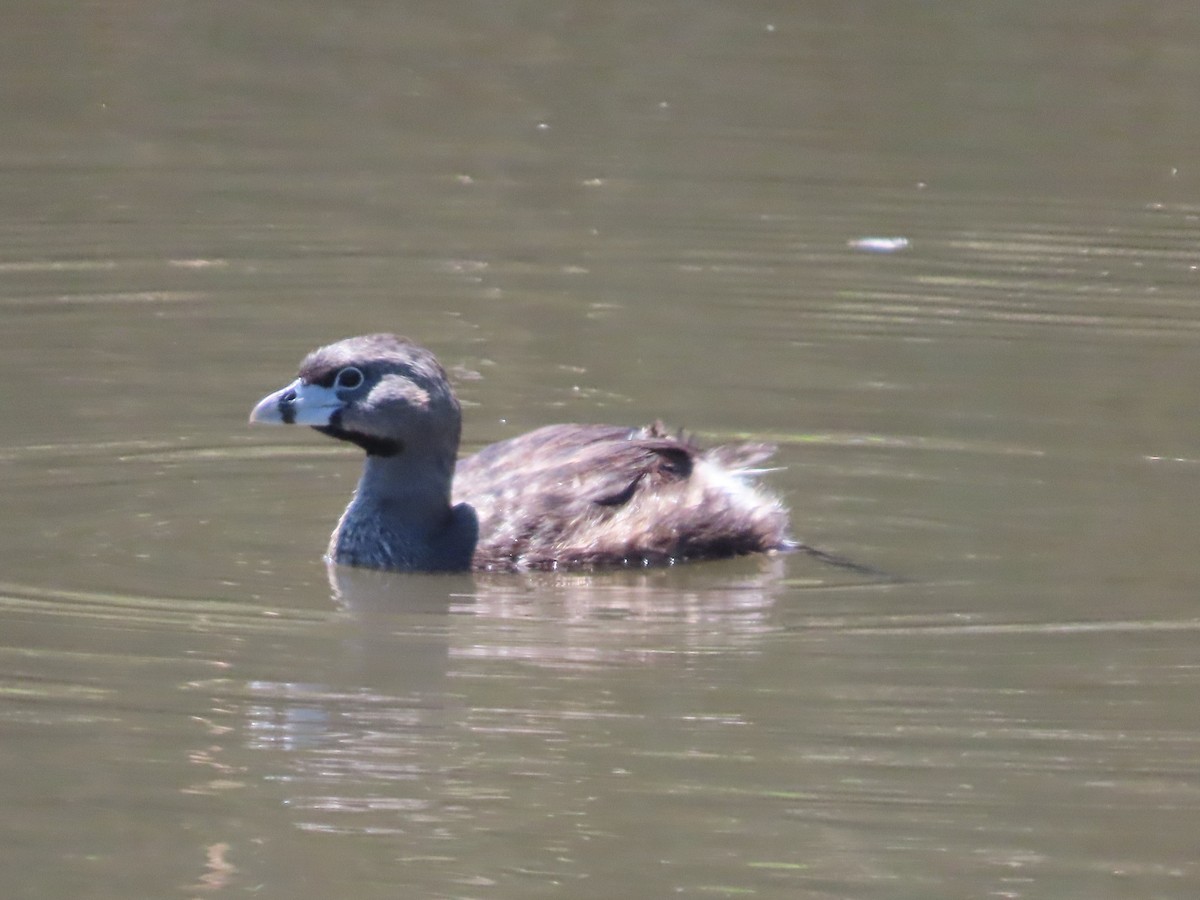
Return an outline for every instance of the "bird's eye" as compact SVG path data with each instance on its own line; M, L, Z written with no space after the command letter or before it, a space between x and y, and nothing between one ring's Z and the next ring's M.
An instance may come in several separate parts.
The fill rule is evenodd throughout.
M352 390L359 387L364 382L365 378L361 370L353 366L349 366L340 370L337 374L334 383L335 389Z

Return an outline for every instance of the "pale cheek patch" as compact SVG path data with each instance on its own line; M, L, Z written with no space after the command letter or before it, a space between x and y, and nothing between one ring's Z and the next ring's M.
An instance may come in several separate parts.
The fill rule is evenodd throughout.
M369 403L392 402L399 400L412 407L424 410L429 408L431 398L428 392L410 380L400 376L390 375L384 377L371 392Z

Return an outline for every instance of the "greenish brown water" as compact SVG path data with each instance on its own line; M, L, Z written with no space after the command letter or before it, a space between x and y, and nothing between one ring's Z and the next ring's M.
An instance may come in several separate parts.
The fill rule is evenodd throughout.
M1200 744L1196 521L1200 323L1198 12L1188 5L983 4L499 4L6 5L0 63L9 98L0 132L0 467L0 882L12 897L1195 897L1200 890ZM325 571L319 554L358 473L356 455L307 431L251 432L248 409L317 343L384 327L422 340L457 374L471 448L553 421L670 422L713 440L750 436L778 441L780 471L770 475L806 541L899 576L889 583L792 557L566 577L432 577Z

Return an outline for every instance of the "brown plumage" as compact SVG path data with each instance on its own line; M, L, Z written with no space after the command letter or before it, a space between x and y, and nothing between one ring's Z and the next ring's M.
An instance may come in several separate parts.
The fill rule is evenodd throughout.
M295 382L262 400L251 415L251 421L310 425L325 434L355 443L368 453L360 485L331 539L329 553L334 562L378 568L410 570L516 570L663 564L787 548L787 513L779 502L752 483L755 467L774 452L765 444L724 445L706 451L657 424L644 428L569 424L548 426L490 446L455 463L461 423L459 404L434 355L408 340L390 335L370 335L334 343L308 355Z

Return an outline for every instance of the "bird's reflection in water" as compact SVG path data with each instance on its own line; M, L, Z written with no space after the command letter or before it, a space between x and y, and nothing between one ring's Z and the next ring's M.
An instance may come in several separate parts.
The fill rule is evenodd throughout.
M485 799L511 795L514 773L535 768L553 782L572 748L607 742L615 725L636 729L683 727L686 700L679 700L679 716L615 704L613 697L629 690L630 677L645 681L648 690L670 692L674 683L695 691L697 669L719 671L724 658L755 652L772 629L771 608L782 574L782 559L760 558L678 569L532 576L411 575L330 566L333 598L342 614L329 624L339 639L322 643L332 657L315 664L297 659L297 671L320 671L326 681L252 683L244 706L251 747L274 754L274 759L258 759L267 776L286 785L286 805L300 827L311 830L434 835L493 814ZM520 786L523 792L550 789L539 782Z
M643 648L653 657L695 651L747 649L770 627L770 609L783 576L783 559L761 555L724 563L670 568L561 573L445 575L406 575L330 565L329 572L334 602L347 614L365 624L399 616L414 626L414 616L442 615L449 659L494 657L540 665L583 662L628 662Z

